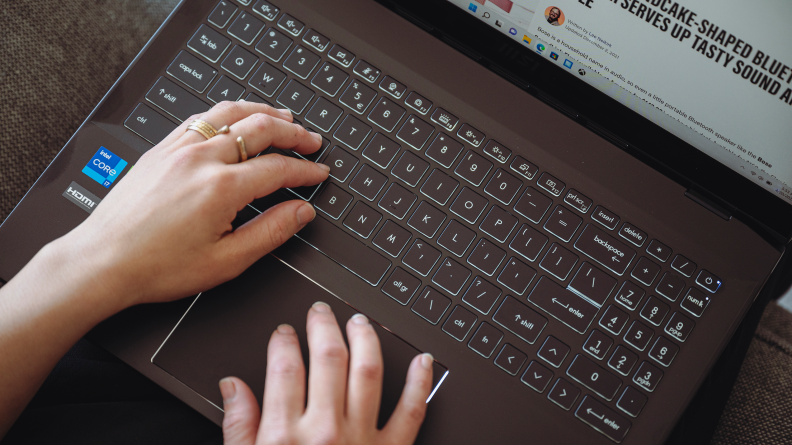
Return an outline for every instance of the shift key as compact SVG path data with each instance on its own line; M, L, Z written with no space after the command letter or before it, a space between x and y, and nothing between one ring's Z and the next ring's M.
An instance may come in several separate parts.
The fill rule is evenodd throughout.
M583 334L587 329L598 311L597 307L568 290L555 283L550 279L546 277L542 277L537 284L529 296L528 301L532 303L568 326L578 333Z
M604 266L616 274L622 276L636 254L632 249L625 244L591 224L588 224L575 243L574 247L578 250Z
M203 113L209 110L210 106L179 86L164 77L160 77L157 82L146 95L146 99L180 121L184 121L193 115Z

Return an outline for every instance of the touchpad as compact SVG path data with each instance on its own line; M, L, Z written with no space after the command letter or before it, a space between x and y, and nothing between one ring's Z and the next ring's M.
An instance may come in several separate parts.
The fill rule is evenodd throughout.
M304 360L308 368L308 349L305 329L307 312L316 300L330 304L345 337L345 324L356 310L270 255L266 255L237 278L202 294L194 303L152 359L155 364L198 393L217 407L222 407L222 399L218 384L219 380L228 376L238 376L249 385L261 404L263 395L266 367L267 345L273 331L282 323L287 323L297 329ZM410 362L420 351L373 322L382 346L384 362L384 379L382 403L379 420L379 428L389 418L401 394ZM434 370L434 388L440 383L447 370L435 361Z

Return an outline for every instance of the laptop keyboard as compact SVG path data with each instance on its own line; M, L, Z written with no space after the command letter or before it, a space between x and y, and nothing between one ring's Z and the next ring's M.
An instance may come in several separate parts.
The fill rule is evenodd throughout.
M324 143L318 153L301 157L331 166L330 179L322 185L290 190L298 197L312 201L322 214L297 235L417 316L434 325L452 341L466 342L473 360L491 360L494 372L514 379L515 387L535 391L614 441L621 442L659 385L721 284L720 279L660 241L551 174L426 97L431 92L419 92L358 56L346 46L268 1L237 2L221 0L188 42L124 123L127 128L156 145L181 122L220 101L245 99L292 110L298 123L323 135ZM579 341L568 345L543 331L550 324L579 333ZM287 156L301 156L291 152L269 149Z

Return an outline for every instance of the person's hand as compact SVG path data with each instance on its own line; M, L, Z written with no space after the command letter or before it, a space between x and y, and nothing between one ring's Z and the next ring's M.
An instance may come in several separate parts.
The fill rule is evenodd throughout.
M351 318L346 326L349 347L348 351L334 315L327 304L318 302L308 312L307 327L310 367L306 399L306 373L295 329L288 325L282 325L272 334L267 351L267 366L262 414L250 388L238 378L230 377L220 381L224 407L223 433L225 445L305 445L322 444L345 445L406 445L414 442L426 412L426 401L432 389L432 357L428 354L418 354L410 364L403 393L390 419L382 430L376 429L382 390L383 362L379 341L374 329L365 316L358 314Z
M124 299L125 306L146 302L172 300L200 292L237 276L254 262L287 240L315 217L315 209L308 203L295 199L273 207L233 232L231 224L237 213L252 201L282 188L318 184L328 177L329 167L274 154L255 156L271 146L307 154L319 150L321 138L292 123L291 113L286 110L280 111L266 105L244 102L221 102L199 118L218 128L229 124L231 133L218 135L208 140L196 131L185 131L187 124L198 116L189 119L155 147L146 153L110 192L85 222L60 240L84 266L97 268L98 285L106 286L107 293ZM243 136L250 160L239 163L237 136Z

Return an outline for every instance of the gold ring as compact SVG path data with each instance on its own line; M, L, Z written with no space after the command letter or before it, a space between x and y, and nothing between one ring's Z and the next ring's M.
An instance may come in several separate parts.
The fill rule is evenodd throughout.
M217 129L217 134L226 134L230 132L230 129L228 125L225 125L218 130Z
M240 136L236 139L239 151L239 162L243 162L247 160L248 159L248 155L246 150L246 146L244 140L241 136Z
M217 135L218 131L210 124L200 119L196 119L191 122L187 126L186 130L193 130L199 133L204 136L207 140Z

